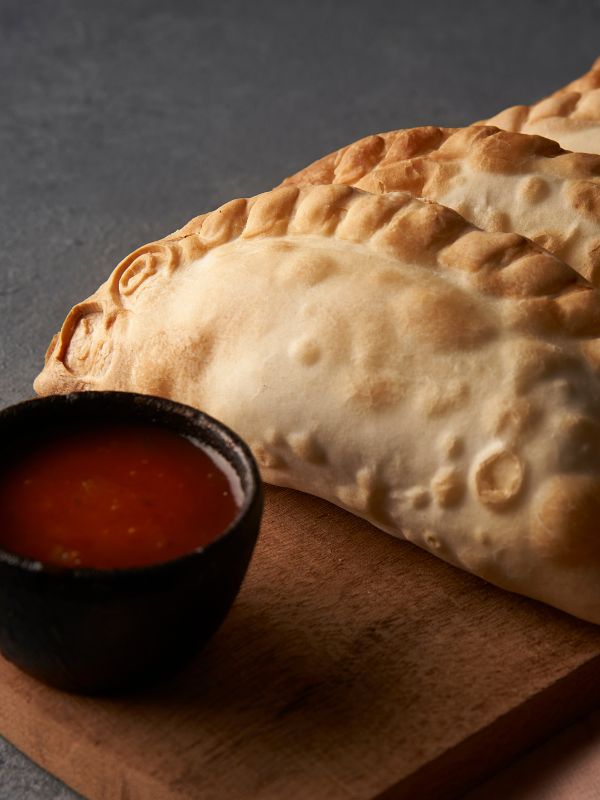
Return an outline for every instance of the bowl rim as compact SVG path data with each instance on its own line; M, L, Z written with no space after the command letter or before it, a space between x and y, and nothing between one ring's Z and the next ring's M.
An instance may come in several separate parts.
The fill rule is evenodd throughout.
M0 563L31 573L73 581L92 580L123 580L138 577L149 577L161 570L176 569L191 559L200 558L235 533L257 503L261 509L263 503L262 482L258 466L249 446L239 434L224 423L199 409L171 399L149 394L115 390L89 390L42 396L24 400L0 409L0 419L9 414L18 414L33 407L51 403L65 405L83 403L93 404L112 399L126 407L137 407L154 408L174 418L184 418L193 423L200 434L210 428L227 445L234 448L241 457L247 473L248 489L242 488L244 498L236 516L222 532L207 543L174 558L142 566L102 568L86 567L64 567L19 555L0 546ZM217 452L227 460L242 482L235 464L220 451ZM200 435L195 439L199 445L211 445L203 441ZM155 423L166 430L173 430L169 424Z

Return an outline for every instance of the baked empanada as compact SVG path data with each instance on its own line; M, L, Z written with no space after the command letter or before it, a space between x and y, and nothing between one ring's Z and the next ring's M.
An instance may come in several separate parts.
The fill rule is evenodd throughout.
M45 367L34 385L39 394L90 389L133 390L170 397L201 408L237 429L250 443L267 481L318 495L502 587L537 598L600 624L600 312L600 296L569 267L520 235L482 232L452 210L399 193L375 195L345 186L284 187L250 200L237 200L196 219L168 238L141 247L124 260L93 296L73 308L48 350Z
M333 183L355 186L374 193L403 190L453 208L472 223L487 230L519 233L536 241L559 257L596 285L600 285L600 156L570 153L562 150L555 142L540 137L502 131L496 128L472 126L458 129L424 127L390 132L366 137L323 158L284 181L282 185L320 184Z
M576 152L600 154L600 58L598 58L587 73L545 98L530 106L519 105L508 108L491 118L478 124L493 125L506 130L540 135L555 140L564 148Z

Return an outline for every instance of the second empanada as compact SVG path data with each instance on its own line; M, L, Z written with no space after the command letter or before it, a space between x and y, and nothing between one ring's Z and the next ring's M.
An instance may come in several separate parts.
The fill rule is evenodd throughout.
M600 154L600 58L598 58L587 73L543 99L532 105L515 105L479 124L493 125L509 131L537 134L557 141L563 148L578 152Z
M494 127L473 126L459 129L424 127L390 132L366 137L323 158L285 180L282 185L322 184L329 183L352 185L374 193L403 190L450 207L478 226L491 231L516 232L531 238L568 263L588 280L600 286L600 156L565 152L554 142L540 137L502 131Z

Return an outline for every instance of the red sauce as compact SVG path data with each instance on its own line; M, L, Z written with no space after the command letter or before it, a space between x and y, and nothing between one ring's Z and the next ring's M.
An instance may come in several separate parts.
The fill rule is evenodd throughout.
M148 425L134 425L79 430L61 438L56 438L22 454L16 463L0 477L0 547L19 555L51 564L69 567L120 568L148 565L180 556L208 543L219 535L237 515L238 508L228 476L216 465L207 452L175 433Z

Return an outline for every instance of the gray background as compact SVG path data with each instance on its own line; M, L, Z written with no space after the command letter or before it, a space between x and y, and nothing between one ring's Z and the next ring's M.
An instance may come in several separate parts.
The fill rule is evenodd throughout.
M137 245L177 229L189 218L233 198L262 192L314 159L367 133L422 124L459 125L491 115L507 105L534 100L585 71L600 52L600 2L587 0L423 0L409 3L386 0L278 2L158 2L154 0L0 0L0 404L5 405L32 395L31 383L42 363L44 350L72 304L91 293L120 259ZM76 797L0 739L0 800Z

